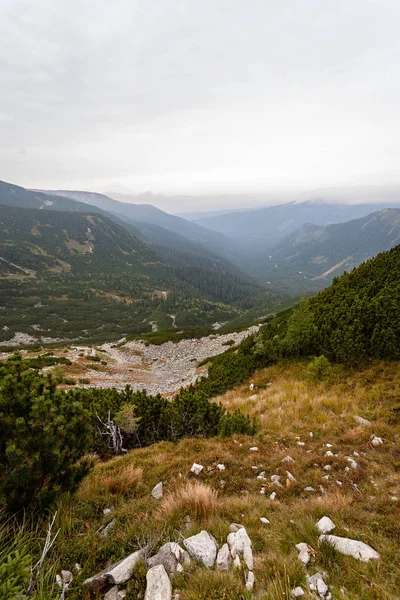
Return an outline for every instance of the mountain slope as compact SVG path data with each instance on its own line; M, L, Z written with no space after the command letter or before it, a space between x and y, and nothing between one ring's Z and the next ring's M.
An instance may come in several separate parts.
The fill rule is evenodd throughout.
M205 246L210 250L221 254L226 257L229 257L235 244L233 240L179 217L171 215L149 204L135 204L117 201L102 194L88 192L65 190L58 191L49 191L44 193L54 196L61 196L66 197L97 206L122 218L127 219L133 224L144 223L161 227L178 234L196 243L199 243Z
M325 227L309 224L302 226L299 230L283 239L271 252L272 262L279 265L283 264L306 273L312 276L331 278L353 268L382 251L388 250L400 242L400 209L385 209L362 218L339 224L329 225Z
M325 226L330 224L344 222L354 219L363 217L373 212L379 211L386 207L400 208L400 203L387 205L377 204L362 204L354 205L321 203L317 201L294 202L257 210L231 213L195 221L199 225L246 242L247 246L260 248L270 249L288 234L293 232L306 223Z
M195 286L188 283L164 263L152 248L106 217L101 215L0 206L0 276L1 280L0 299L0 323L1 339L10 340L17 331L44 338L53 337L104 339L151 330L151 322L163 327L169 326L173 320L167 314L176 314L177 325L192 324L210 325L215 321L226 320L238 314L239 310L205 299ZM235 283L230 279L231 288L219 275L210 274L216 293L236 294Z

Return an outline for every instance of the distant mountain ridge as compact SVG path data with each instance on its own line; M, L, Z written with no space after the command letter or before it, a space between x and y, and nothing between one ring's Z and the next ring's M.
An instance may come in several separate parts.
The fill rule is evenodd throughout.
M308 223L282 240L271 252L272 262L279 265L284 264L314 277L330 279L342 273L346 270L350 270L379 253L390 249L400 243L400 209L388 208L348 222L329 225L324 227Z

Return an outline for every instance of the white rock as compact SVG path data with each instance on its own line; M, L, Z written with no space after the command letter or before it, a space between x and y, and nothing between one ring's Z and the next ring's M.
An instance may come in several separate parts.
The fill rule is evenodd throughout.
M303 589L299 586L298 586L292 590L291 591L291 595L293 598L297 598L301 597L305 595Z
M305 445L305 443L301 441L297 441L296 444L300 447L306 446Z
M380 554L370 546L360 541L332 535L321 535L319 538L319 544L325 541L334 547L339 552L345 555L353 556L355 558L363 562L367 562L370 560L376 560L380 558Z
M252 571L254 567L254 562L252 549L250 546L246 545L243 550L243 557L246 565L249 570Z
M329 533L334 530L336 526L330 518L326 516L324 516L316 523L317 529L318 527L319 532L324 534Z
M371 421L368 420L359 416L355 415L354 418L354 419L359 425L363 426L367 426L371 425Z
M325 465L323 469L325 471L330 471L332 467L330 466L332 465Z
M376 447L383 444L383 441L381 437L374 436L372 440L371 439L371 444L375 447Z
M270 478L273 483L276 484L280 483L281 478L280 475L274 474L273 476L272 474Z
M160 482L152 489L151 494L157 500L162 498L163 494L163 484L164 483Z
M308 545L306 543L302 542L303 543L297 543L296 548L299 552L298 559L306 566L308 565L311 559L311 556Z
M258 452L259 450L259 448L255 446L254 447L250 447L249 451L250 450L252 452Z
M105 508L103 511L103 513L105 516L111 513L113 511L109 508Z
M257 471L258 469L258 467L256 466L252 466L252 470Z
M249 386L249 391L253 391L254 387L254 383L251 383Z
M255 580L254 575L255 574L251 571L249 571L247 575L246 581L246 585L245 586L247 591L251 591L254 587Z
M339 486L342 486L343 484L343 482L339 480L336 480L336 484Z
M290 462L294 462L294 460L291 456L287 455L287 456L283 458L281 462L285 463Z
M250 537L249 537L245 528L241 527L237 532L228 534L227 540L233 559L238 553L243 554L244 549L246 546L251 547L252 543Z
M221 471L224 471L226 468L224 464L217 464L217 469Z
M357 469L358 467L358 463L351 457L346 457L346 459L349 463L351 468L353 469Z
M269 525L270 523L270 521L265 517L260 517L260 520L263 525Z
M331 457L335 456L333 454L333 451L332 453L329 449L325 454L324 456L327 457Z
M276 496L277 496L276 492L272 492L269 497L271 501L275 500Z
M185 539L183 543L191 556L198 561L203 563L206 567L211 568L214 564L218 550L217 544L215 540L207 531L203 530L198 534Z
M125 583L131 576L136 565L143 557L143 550L139 550L131 554L127 557L113 564L104 570L92 577L86 580L83 584L86 587L94 591L99 590L107 584L118 585Z
M257 399L258 395L256 394L254 394L249 397L250 400L254 400Z
M333 445L329 443L326 443L325 446L329 448L333 447Z
M320 573L316 573L316 574L308 578L308 582L310 590L318 592L319 596L323 598L328 594L329 590L329 589L322 576Z
M227 543L225 543L221 548L218 553L217 558L217 566L218 570L223 571L229 571L232 561L232 556L230 552L229 547Z
M315 492L315 489L311 486L306 486L308 487L304 488L304 491L311 492Z
M144 600L172 600L172 588L170 580L163 565L158 565L149 569L146 575L146 580L147 582Z
M286 471L287 476L290 482L295 483L297 481L295 477L288 471Z
M241 563L240 558L237 554L236 556L233 560L233 565L235 568L239 568L241 567Z
M201 465L196 463L193 463L193 464L190 471L196 475L198 475L203 471L204 467L204 466Z

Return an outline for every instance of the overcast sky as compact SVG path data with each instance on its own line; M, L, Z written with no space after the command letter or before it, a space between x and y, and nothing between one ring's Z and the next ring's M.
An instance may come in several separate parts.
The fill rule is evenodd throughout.
M400 0L114 0L0 0L0 179L29 187L176 193L206 193L318 188L322 186L400 183Z

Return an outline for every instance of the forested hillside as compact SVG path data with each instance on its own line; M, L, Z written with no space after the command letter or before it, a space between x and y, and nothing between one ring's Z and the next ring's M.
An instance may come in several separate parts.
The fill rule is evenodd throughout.
M108 339L151 330L152 322L167 328L173 320L168 314L176 314L177 323L181 325L201 324L210 325L217 320L226 321L240 313L239 309L228 306L225 302L246 302L257 289L233 276L226 276L204 269L188 275L170 267L151 247L106 217L96 214L17 208L2 206L0 220L1 226L0 249L1 297L0 328L2 341L12 340L15 333L22 332L41 339L68 338Z
M312 298L298 305L291 313L284 315L262 329L257 340L259 351L269 357L323 355L329 359L352 364L371 358L400 358L400 244L390 251L382 253L352 271L334 279L332 285Z

